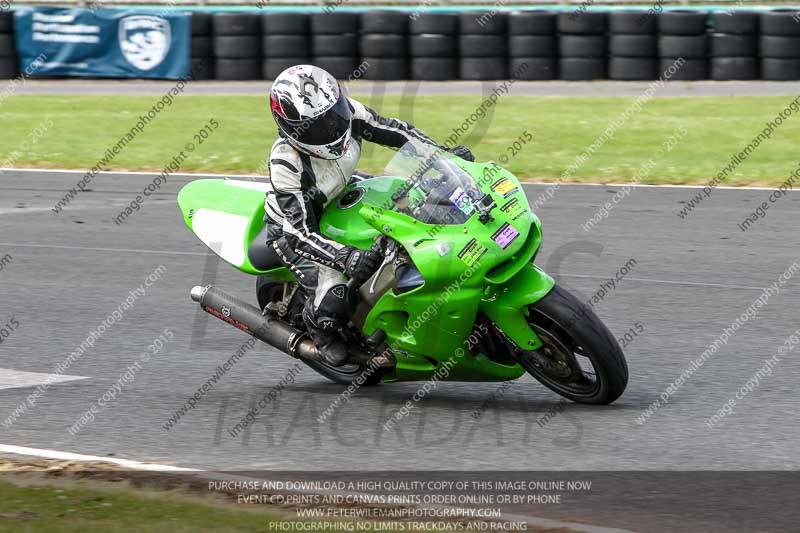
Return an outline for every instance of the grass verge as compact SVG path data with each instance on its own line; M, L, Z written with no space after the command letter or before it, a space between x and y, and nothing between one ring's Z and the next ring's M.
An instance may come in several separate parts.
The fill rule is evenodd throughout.
M676 97L654 99L633 115L574 172L567 182L620 182L629 180L673 132L684 127L688 133L671 151L659 157L643 183L701 184L718 174L793 98L780 97ZM180 170L188 172L254 173L266 156L277 132L262 96L180 96L105 166L109 169L159 171L183 150L185 157ZM479 160L497 160L521 177L548 181L557 178L636 100L631 97L521 97L501 96L492 114L471 127L458 141L473 148ZM153 96L25 96L8 97L0 108L0 166L89 169L159 100ZM412 100L399 96L359 97L382 114L407 119L441 142L481 104L481 97L419 96ZM723 182L727 185L779 185L797 165L796 141L800 136L800 120L795 112ZM369 172L379 172L391 156L391 151L366 143L360 167ZM201 144L195 136L213 118L220 124ZM534 139L517 150L509 147L528 130ZM195 151L186 152L186 144L195 143Z

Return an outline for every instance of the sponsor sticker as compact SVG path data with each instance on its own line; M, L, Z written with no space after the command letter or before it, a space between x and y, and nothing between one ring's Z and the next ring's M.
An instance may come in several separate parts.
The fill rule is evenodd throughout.
M453 193L448 197L455 207L468 217L470 217L475 211L472 204L472 200L468 194L461 187L457 187Z
M503 213L515 220L524 214L525 210L523 204L519 202L518 198L513 198L505 204L500 208Z
M506 249L520 234L518 231L507 223L505 223L491 236L492 240L498 244L502 249Z
M504 177L496 182L491 186L491 190L496 193L501 195L505 198L519 191L514 183L509 179Z
M478 242L477 239L473 238L468 243L458 254L458 257L470 267L474 266L483 256L487 251L486 247Z

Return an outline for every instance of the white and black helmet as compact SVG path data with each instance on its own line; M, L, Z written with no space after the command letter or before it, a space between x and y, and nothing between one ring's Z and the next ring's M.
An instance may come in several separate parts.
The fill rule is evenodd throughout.
M311 155L325 159L337 159L342 156L351 137L351 127L352 113L348 100L337 80L325 70L311 65L296 65L285 70L274 80L270 93L271 112L280 130L290 143L298 149Z

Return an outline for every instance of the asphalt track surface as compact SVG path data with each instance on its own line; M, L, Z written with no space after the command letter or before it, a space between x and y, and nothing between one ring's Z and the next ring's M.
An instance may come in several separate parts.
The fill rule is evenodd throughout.
M643 425L636 418L776 279L799 258L796 224L799 194L789 193L746 233L736 225L771 192L757 189L718 189L684 221L675 214L700 189L680 187L637 187L589 234L580 226L620 189L615 186L564 185L538 212L545 228L544 246L536 261L563 285L588 299L632 257L637 263L594 309L618 337L640 322L644 330L625 350L631 372L627 391L614 405L601 407L569 404L527 376L515 382L476 420L471 415L499 389L499 384L442 383L393 429L385 433L382 426L421 386L412 382L361 389L325 423L316 418L343 390L306 367L249 429L232 438L228 430L296 364L294 360L263 345L248 353L170 431L163 425L249 337L200 311L188 297L191 286L210 282L251 301L255 280L218 261L184 226L175 199L180 186L197 177L176 175L121 226L111 221L154 178L151 174L102 174L59 215L50 209L81 176L76 173L13 170L0 174L0 257L11 256L0 271L0 325L12 317L20 324L0 346L0 421L27 399L37 378L52 372L160 264L167 270L66 374L83 378L53 384L30 410L2 432L2 443L216 470L584 470L589 471L684 470L794 470L800 467L800 429L796 423L797 350L781 357L779 365L714 428L705 425L799 326L800 276L790 279L674 396ZM175 336L76 436L67 431L167 327ZM525 187L531 201L547 188L538 184ZM536 422L553 410L558 413L544 425Z
M174 81L61 80L26 80L16 85L13 93L21 95L27 94L130 95L162 95L175 85ZM737 81L729 82L702 81L696 82L682 82L672 81L664 84L654 93L654 97L697 96L795 96L800 93L800 82ZM499 81L474 82L470 81L425 82L409 81L382 82L358 80L345 83L352 95L452 95L487 95L505 82ZM576 82L555 81L541 82L520 81L512 84L505 83L511 95L520 96L638 96L646 92L653 82L628 82L610 81ZM269 90L271 80L238 82L224 81L195 81L188 84L185 93L197 95L265 95Z

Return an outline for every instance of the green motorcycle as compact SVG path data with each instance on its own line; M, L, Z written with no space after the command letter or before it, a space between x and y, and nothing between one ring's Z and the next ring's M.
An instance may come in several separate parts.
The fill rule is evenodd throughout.
M206 178L188 183L177 196L186 224L214 252L241 271L256 276L256 306L229 295L217 287L194 287L190 295L205 311L303 362L324 376L340 384L373 385L382 382L440 380L485 382L515 380L527 372L547 387L572 401L594 404L610 404L624 392L628 378L627 362L613 335L591 311L533 263L542 240L541 223L529 207L522 185L513 174L493 163L471 163L429 146L407 145L398 151L382 174L348 186L339 197L329 202L320 220L320 232L342 244L380 251L385 259L377 272L361 286L347 284L354 317L344 332L351 358L341 367L325 364L304 329L301 312L305 297L291 272L277 262L263 260L265 182Z

